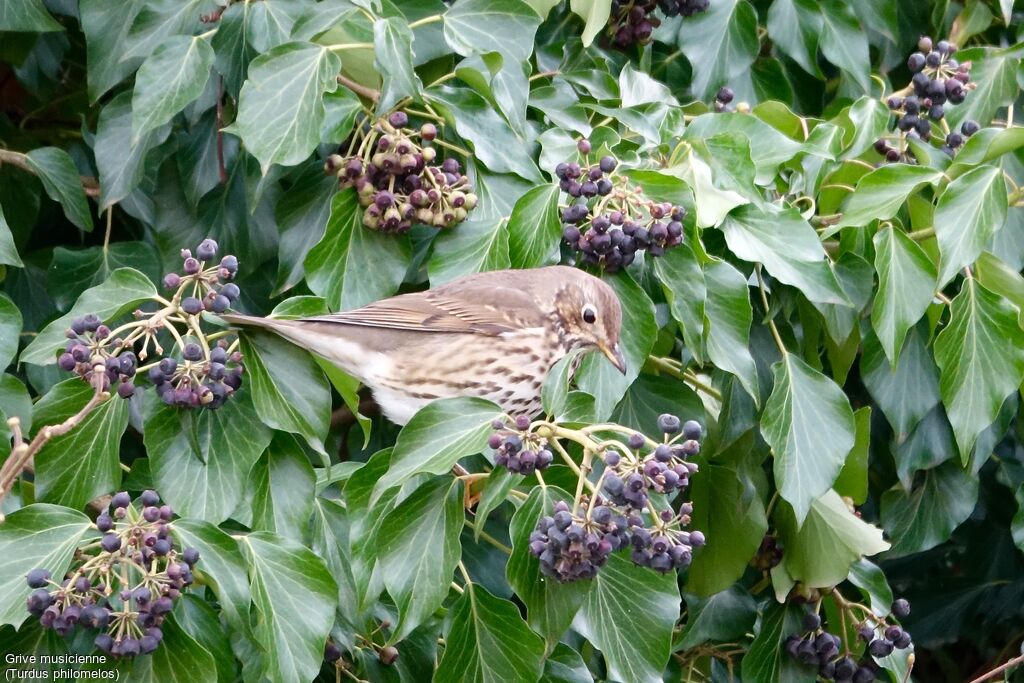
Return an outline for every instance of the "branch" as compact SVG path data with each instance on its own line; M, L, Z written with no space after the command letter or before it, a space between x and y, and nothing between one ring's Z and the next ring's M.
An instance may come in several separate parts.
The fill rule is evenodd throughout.
M970 681L970 683L980 683L991 679L1007 670L1019 665L1024 664L1024 653L1016 657Z
M29 443L25 442L18 416L9 418L7 423L12 433L12 449L9 457L0 468L0 504L2 502L23 470L30 466L34 457L51 438L64 435L81 423L95 408L110 397L110 392L103 390L98 390L80 411L59 424L43 426ZM4 516L0 513L0 523Z
M27 155L19 152L15 152L8 150L0 149L0 166L5 163L18 168L33 175L38 175L35 169L29 161ZM87 196L95 198L100 196L100 187L96 178L89 176L81 176L79 177L83 191Z
M337 79L338 83L353 91L353 92L374 102L378 101L380 97L380 92L374 89L362 85L339 73Z

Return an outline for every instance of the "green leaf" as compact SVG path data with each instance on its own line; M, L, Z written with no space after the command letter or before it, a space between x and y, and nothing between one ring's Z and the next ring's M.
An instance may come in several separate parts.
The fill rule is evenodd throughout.
M155 487L179 515L205 520L217 524L228 518L239 503L250 471L271 440L271 431L259 418L252 404L251 391L247 388L235 395L221 408L215 411L204 410L188 411L166 405L152 392L147 392L144 440Z
M522 0L458 0L444 15L444 37L450 47L456 52L464 56L490 52L499 52L517 61L527 60L532 53L534 36L541 19L535 10Z
M245 561L236 541L227 533L207 522L197 520L179 519L171 523L172 533L184 547L194 547L200 552L201 561L196 566L196 571L217 597L223 617L234 629L247 634L250 628L249 614L251 597Z
M619 344L626 360L627 371L624 376L601 353L589 353L583 359L575 378L579 388L595 397L598 416L608 415L638 375L652 347L657 331L657 325L654 314L654 306L641 287L626 272L604 276L605 282L611 286L620 300L623 317Z
M491 422L503 414L495 404L480 398L460 397L433 401L417 412L400 433L394 447L388 472L378 481L376 489L380 492L403 483L412 476L419 473L442 474L448 471L461 457L482 452L492 431Z
M90 232L93 228L92 217L86 196L82 187L78 171L73 160L65 150L54 147L45 147L32 150L26 155L28 163L39 178L48 196L62 205L67 219L83 230Z
M541 516L552 514L554 505L558 502L572 503L573 498L571 494L555 485L532 488L529 496L512 517L510 532L513 549L506 566L506 574L509 584L526 607L528 622L533 630L540 634L550 646L563 636L581 607L586 595L593 586L593 582L587 581L561 583L542 574L539 560L529 552L529 538Z
M159 647L149 656L136 658L132 663L128 680L132 683L185 683L194 680L197 671L215 672L217 668L213 655L190 635L183 630L177 621L177 611L162 624L163 637Z
M570 392L570 384L577 359L582 351L578 349L571 351L553 365L549 370L542 387L541 397L543 410L545 414L557 417L563 414L567 406Z
M691 595L686 596L688 617L686 626L679 640L673 646L675 651L690 649L709 641L726 642L741 638L748 632L752 630L757 616L757 605L748 591L740 586L734 585L726 589L702 599Z
M310 525L312 541L309 547L322 558L337 583L338 589L336 605L346 607L336 610L336 618L345 634L340 641L346 648L352 646L360 614L357 608L358 603L351 563L351 555L349 539L350 518L348 512L341 501L336 501L317 496L314 502L312 520Z
M539 680L543 665L544 645L542 640L529 630L513 603L496 597L477 583L466 584L464 592L451 610L451 626L445 639L446 647L433 679L439 683L464 682L499 683L512 680L528 683Z
M883 540L882 531L860 519L833 489L812 502L808 514L799 526L791 508L784 504L779 506L776 520L780 537L785 548L782 563L790 577L810 587L831 587L843 581L849 573L851 565L865 555L874 555L889 549L889 543Z
M622 553L614 553L592 581L593 585L573 626L603 654L607 665L609 679L633 683L660 682L670 656L673 627L679 615L680 597L675 573L661 574L635 565Z
M503 218L495 220L487 218L479 219L472 218L454 228L443 231L433 242L433 251L428 266L428 271L431 284L436 286L466 275L487 271L506 269L510 267L508 238L509 234Z
M169 122L174 116L202 94L209 78L215 55L213 49L203 38L192 36L170 36L161 42L145 60L136 75L131 107L132 111L132 140L135 144L143 135Z
M241 345L254 406L259 417L268 427L301 435L314 451L322 453L329 426L331 404L329 387L314 358L305 351L271 333L253 329L245 332L241 338Z
M844 393L833 381L812 368L797 356L787 353L782 360L773 365L774 384L771 396L766 403L761 425L761 433L772 449L775 458L774 472L781 496L793 505L798 523L804 522L814 500L829 490L839 474L847 455L854 444L855 426L853 412Z
M427 91L426 96L462 138L470 142L476 158L494 173L514 173L528 180L540 183L543 179L532 157L536 145L532 137L525 137L513 130L504 118L483 98L471 90L446 86L436 86ZM504 6L504 0L479 0L484 3ZM478 0L462 0L459 4L476 4Z
M350 310L393 295L403 281L409 262L408 241L367 228L362 225L362 210L352 189L347 189L334 196L326 231L320 241L309 253L305 260L306 281L311 290L326 299L332 310ZM365 268L366 264L373 264L373 268Z
M755 404L759 404L759 394L757 370L749 349L749 333L753 315L747 280L736 268L724 261L713 261L705 267L704 274L707 287L707 298L705 304L705 312L708 320L707 347L708 358L718 367L737 376L743 387L754 400Z
M768 528L764 502L757 482L764 484L764 475L760 472L711 461L702 465L692 480L691 497L694 507L692 527L706 533L707 545L695 554L686 582L686 591L702 596L709 596L726 589L743 575L751 558L757 551ZM753 437L750 431L751 436L739 439L729 451L746 454L750 451Z
M536 268L557 263L559 259L559 246L562 228L558 208L559 189L555 184L547 184L534 188L521 197L516 203L507 224L508 246L511 266L515 268Z
M0 264L4 264L19 267L23 267L22 261L16 247L11 230L4 214L2 206L0 206Z
M375 65L382 78L381 96L377 104L377 111L386 113L400 100L406 97L417 96L422 89L422 84L414 70L413 33L404 18L390 17L376 20L373 25L374 41Z
M867 498L868 490L868 477L870 434L871 406L865 406L855 411L855 442L846 458L844 465L834 485L834 489L842 496L851 498L855 504L863 504Z
M224 77L225 89L234 95L238 94L244 81L248 65L259 52L252 44L250 37L254 32L254 16L260 7L255 3L235 3L228 6L221 16L217 30L211 39L211 44L215 51L215 68Z
M148 4L146 0L131 0L113 5L103 0L80 0L79 13L82 30L86 39L88 72L87 74L89 103L96 103L104 93L119 83L136 70L141 62L140 58L124 59L125 53L134 42L128 36L131 26L142 9Z
M864 339L860 367L862 381L894 430L897 443L902 442L914 428L940 401L938 370L927 349L924 334L918 327L913 327L907 336L898 363L894 369L886 360L881 344L874 335L869 335Z
M887 582L885 575L877 565L865 559L860 559L852 564L847 579L861 590L862 594L869 599L872 611L879 616L887 616L890 612L893 599L893 593Z
M66 434L51 438L35 456L35 485L36 499L42 502L52 502L76 509L81 509L96 497L114 490L120 482L121 474L119 458L120 439L128 424L128 403L115 395L99 404L79 424ZM33 419L37 429L44 425L57 425L79 412L95 394L90 385L76 377L60 383L43 396L34 406Z
M1024 332L1017 322L1017 312L1011 304L988 291L971 278L950 305L951 313L949 324L937 335L935 343L935 358L940 370L940 392L956 437L957 443L965 463L979 434L994 421L1005 398L1015 391L1024 379Z
M146 173L147 154L166 139L170 131L170 126L166 125L142 135L135 144L128 144L133 139L132 128L131 93L123 92L115 97L100 111L94 146L94 151L101 191L99 201L99 211L103 212L127 197L138 187Z
M55 505L33 504L10 513L0 527L0 625L9 624L18 629L30 615L25 607L25 601L31 591L25 580L26 572L36 568L46 568L57 581L64 575L79 542L92 525L89 519L80 512Z
M684 341L688 350L698 362L704 362L707 357L705 345L707 321L706 311L708 295L704 271L698 258L689 244L683 242L665 253L664 255L653 260L654 271L661 284L673 318L679 323Z
M131 267L142 272L152 280L160 278L161 274L159 253L153 245L145 242L116 242L105 247L98 246L72 250L59 246L54 248L53 255L47 274L47 287L55 306L62 310L69 308L87 288L101 284L106 281L114 270L124 267Z
M753 188L749 187L748 171L743 168L743 137L749 148L749 156L755 167L755 180L758 184L767 185L774 179L779 165L791 159L806 148L756 116L734 113L709 113L697 117L688 124L684 138L692 142L704 157L704 161L716 170L716 182L728 177L736 189L742 187L749 198L754 198ZM729 160L728 164L718 163L719 154ZM709 144L709 138L717 138Z
M256 532L243 537L240 542L248 566L253 605L255 609L253 630L257 641L263 649L263 676L272 681L290 682L313 680L320 670L323 659L323 648L334 620L337 586L321 559L306 547L291 539L265 532Z
M303 540L308 536L309 524L314 504L316 476L302 447L294 436L277 433L263 455L249 473L248 489L252 500L242 504L251 507L251 529L269 531L297 540Z
M64 29L50 14L41 0L6 0L0 7L0 31L7 32L40 32L63 31Z
M940 254L940 266L939 283L941 287L950 281L961 268L974 262L995 234L1001 229L1007 218L1007 192L1001 169L991 166L982 166L967 173L950 183L939 198L935 210L934 223Z
M374 454L363 467L352 474L344 489L344 495L350 522L349 538L352 556L351 564L357 600L355 607L360 610L371 606L384 588L380 571L375 571L377 556L377 534L388 511L392 508L400 489L395 488L385 492L374 501L373 494L377 482L387 471L392 449L387 448Z
M241 89L237 119L226 131L234 133L241 138L249 152L259 160L264 176L272 164L295 165L305 160L319 143L319 135L325 115L323 96L325 92L333 92L337 87L336 77L341 68L341 60L327 48L309 43L292 42L278 46L254 59L249 66L247 79Z
M879 230L874 236L875 256L874 265L879 277L879 287L873 303L871 315L872 325L891 365L895 369L908 330L922 317L934 298L937 274L935 266L925 251L902 232L895 228Z
M570 0L570 9L585 22L584 30L580 36L584 47L588 48L607 25L610 16L612 0Z
M807 0L775 0L769 8L767 18L767 28L773 44L792 59L811 75L821 78L821 71L817 63L818 55L819 37L822 33L823 23L821 9Z
M969 517L975 506L978 496L978 479L955 462L950 461L925 472L922 480L909 491L904 491L898 484L883 494L881 502L881 522L892 541L892 547L888 557L896 557L924 551L934 547L948 540L956 528Z
M816 679L811 669L804 667L786 653L784 643L789 636L803 631L804 607L794 602L777 603L771 600L763 612L751 646L742 659L743 680L752 683L811 683Z
M463 494L460 480L447 474L432 478L418 488L391 510L381 525L377 552L384 583L399 613L399 619L389 637L390 642L400 641L425 622L444 601L449 592L454 570L461 558L460 536L464 523Z
M475 542L479 543L487 521L490 514L504 503L513 489L522 481L519 476L502 467L496 467L489 472L487 477L483 484L483 489L473 514L474 531L473 536Z
M810 301L846 305L850 304L827 260L823 248L813 228L793 209L768 212L752 205L747 205L734 210L727 216L721 227L730 250L738 257L748 262L763 263L772 276L784 283L798 288Z
M0 368L6 368L11 362L18 350L23 321L21 312L12 300L6 294L0 293Z
M306 182L298 182L280 199L275 208L275 218L280 229L278 251L278 273L274 293L280 294L291 289L301 282L307 275L304 262L311 249L323 238L333 205L333 199L337 192L337 181L335 177L324 176L319 163L310 168L308 175L302 177Z
M992 47L986 47L958 51L957 58L961 63L968 61L972 62L971 79L977 86L961 105L949 108L948 123L951 129L958 129L965 120L974 120L985 126L991 122L1000 108L1007 106L1014 100L1018 92L1017 76L1021 63L1016 50L1003 50Z
M718 89L749 68L757 56L759 45L757 34L757 14L753 6L745 0L722 0L711 4L707 11L695 15L680 23L678 44L694 68L694 76L690 87L693 93L699 100L710 101Z
M849 5L837 0L824 0L820 15L823 21L823 28L819 45L826 59L837 66L847 75L866 93L871 92L871 67L869 55L867 34L853 14Z
M704 406L696 392L681 380L668 376L657 376L649 374L642 374L632 383L612 414L612 419L617 423L647 433L656 430L657 419L661 414L670 413L679 416L684 420L695 420L704 424L706 420Z
M914 194L923 186L935 183L942 176L941 172L928 167L898 163L883 165L863 176L857 184L855 191L849 194L842 205L842 219L824 234L827 236L846 226L864 227L874 220L884 220L894 217L910 196Z
M1018 319L1024 328L1024 277L1001 260L987 252L983 252L976 262L975 267L975 274L982 286L988 290L1010 301L1019 310Z
M593 683L594 678L579 653L564 643L558 643L545 661L544 672L541 681L545 683Z

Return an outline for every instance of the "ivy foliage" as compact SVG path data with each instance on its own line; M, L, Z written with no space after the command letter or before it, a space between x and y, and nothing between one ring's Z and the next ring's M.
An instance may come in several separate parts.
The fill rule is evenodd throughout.
M564 239L557 164L578 161L581 138L649 199L685 208L681 244L618 269L596 269L623 303L624 376L596 355L556 366L544 387L544 412L566 425L612 422L649 433L663 412L701 421L706 434L686 499L707 542L686 572L658 574L617 553L593 580L562 584L544 576L528 545L538 519L574 497L578 451L534 479L496 467L487 440L500 409L478 398L431 403L401 430L366 407L352 378L270 333L243 336L243 388L219 411L181 411L144 392L103 403L70 431L47 442L0 502L0 650L20 654L91 654L92 640L58 636L27 617L25 572L42 565L58 577L95 533L95 515L113 491L156 489L177 512L173 537L203 558L154 655L81 666L119 667L126 680L333 681L337 675L375 681L813 681L816 673L785 654L786 639L803 628L798 598L815 602L835 631L851 600L882 617L898 595L911 598L917 680L966 680L1016 647L1005 639L1024 628L1024 419L1024 190L1024 131L1013 118L1024 79L1021 15L1012 1L711 0L707 11L671 16L648 2L658 20L620 40L627 14L618 0L245 0L5 0L0 6L0 405L5 433L0 460L16 457L18 440L75 416L94 392L55 366L69 324L86 314L121 322L153 297L182 250L209 236L238 257L242 311L291 317L345 310L482 271L584 262ZM457 157L478 202L454 225L387 233L367 228L359 194L321 172L332 155L352 152L354 133L397 110L438 128L437 152ZM950 40L972 74L965 99L933 122L930 134L901 135L889 98L912 80L907 61L923 32ZM908 681L906 652L876 658L880 677Z

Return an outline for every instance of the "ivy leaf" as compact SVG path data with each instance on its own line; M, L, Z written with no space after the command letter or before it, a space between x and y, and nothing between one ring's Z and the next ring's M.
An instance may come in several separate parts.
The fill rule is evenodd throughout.
M169 122L175 115L200 96L206 86L214 60L214 49L201 37L171 36L161 42L146 59L137 72L132 100L132 142L137 143L143 135Z
M123 92L112 99L100 112L94 146L94 151L101 191L99 201L99 211L103 212L130 195L140 184L146 174L146 163L149 152L167 139L170 132L170 125L161 126L139 137L135 144L125 145L133 139L131 93Z
M788 637L803 630L804 608L794 602L777 603L771 600L762 614L751 646L744 656L741 663L744 679L756 683L811 683L815 678L811 670L802 666L785 652L784 645Z
M905 491L898 485L883 494L881 502L881 522L893 542L889 557L897 557L928 550L948 540L956 528L971 515L977 501L979 486L978 479L967 472L957 463L951 461L924 472L923 480L910 491Z
M393 295L403 281L409 262L409 251L406 241L362 226L362 209L359 205L354 190L347 189L334 196L326 231L320 241L309 253L305 260L306 281L312 291L325 298L332 310L350 310ZM373 268L366 268L366 264L373 264Z
M541 394L542 406L545 414L557 417L562 415L567 407L570 391L570 381L578 356L583 352L580 348L571 351L553 365L549 370L542 388Z
M570 0L570 9L585 22L584 30L580 36L584 47L588 48L607 25L611 12L612 0Z
M857 505L863 504L867 498L868 492L868 478L869 452L871 429L871 406L864 406L855 411L855 443L847 456L842 469L834 485L834 489L842 496L850 498Z
M82 187L78 171L70 155L62 149L54 147L45 147L32 150L26 156L29 164L42 183L48 196L62 205L66 218L83 230L89 232L93 229L93 221L87 199Z
M936 182L942 175L940 171L924 166L897 163L883 165L861 177L854 191L848 194L843 204L841 220L823 234L827 236L846 226L863 227L875 220L884 220L894 217L909 197L922 187Z
M21 312L7 294L0 293L0 368L6 368L17 353L19 344L19 338L22 331L23 321ZM29 428L22 424L24 430Z
M255 610L253 632L262 649L263 670L261 675L274 682L311 681L319 673L323 659L323 648L334 620L337 587L322 560L306 547L291 539L266 532L257 532L241 538L240 544L248 566L252 599Z
M639 683L660 683L671 652L672 631L680 611L680 598L675 574L658 573L635 565L622 553L613 553L592 581L592 585L573 626L603 654L607 665L609 679Z
M772 393L765 405L760 431L775 455L774 472L782 497L793 505L798 524L802 523L810 510L813 501L830 489L840 472L847 454L854 445L855 426L853 412L844 393L833 381L812 368L797 356L789 353L773 366L774 384Z
M866 93L871 91L870 75L871 71L867 35L847 5L836 0L825 0L820 15L823 21L823 29L819 46L826 59L837 66L847 75Z
M19 628L30 615L25 607L25 601L31 591L24 579L28 571L39 567L47 569L57 581L64 576L79 542L92 526L90 520L78 511L54 505L34 504L19 509L9 514L0 526L0 626L7 624Z
M600 353L586 354L575 377L578 388L596 397L596 414L604 416L609 414L638 375L652 347L657 329L653 304L639 285L625 272L603 278L615 291L621 303L623 318L619 343L626 360L627 371L624 376Z
M216 672L217 666L213 654L182 628L178 622L179 612L170 615L162 626L163 636L159 647L149 657L138 657L132 661L129 679L132 683L186 683L193 680L197 671ZM219 624L214 617L214 624Z
M503 415L499 407L489 401L480 398L461 397L433 401L417 412L400 433L394 447L388 472L376 484L377 495L389 488L403 483L413 475L421 473L444 474L462 457L482 452L492 431L491 422Z
M850 305L826 258L824 250L814 229L793 209L765 211L751 204L736 209L726 216L721 227L730 250L738 257L748 262L763 263L772 276L784 283L798 288L809 299L813 302Z
M533 40L541 18L531 6L521 0L458 0L444 15L444 37L450 47L456 52L464 56L490 52L499 52L517 61L523 61L529 58L533 50Z
M593 583L588 581L561 583L541 574L539 560L529 552L529 538L541 516L552 513L555 503L564 502L570 505L573 499L571 494L556 486L534 487L512 518L510 532L513 550L506 567L506 575L511 586L526 607L528 624L550 645L559 641L573 621Z
M536 268L557 263L559 258L559 244L562 228L558 208L559 189L555 184L546 184L534 188L518 199L507 224L508 246L511 266L515 268Z
M678 416L685 420L694 420L706 424L704 405L697 393L681 380L666 375L658 376L647 374L641 374L628 390L613 412L612 419L617 423L644 432L649 432L656 428L658 416L667 412Z
M325 111L323 96L325 92L333 92L337 87L336 77L341 68L341 60L328 49L311 43L291 42L276 47L255 58L249 66L247 79L240 92L238 115L235 123L223 130L239 135L248 151L258 159L264 176L272 164L295 165L305 160L317 145Z
M23 267L23 263L18 253L10 227L3 212L2 206L0 206L0 263L17 267Z
M698 362L704 362L706 358L707 315L708 293L706 284L705 273L697 256L690 245L684 241L653 261L654 270L662 287L672 316L679 324L686 347Z
M463 594L451 610L451 626L446 638L446 646L433 680L443 683L466 682L498 683L511 680L527 683L539 680L543 666L544 645L542 640L527 627L514 604L496 597L477 583L467 583Z
M457 229L446 230L433 240L433 252L428 265L428 271L431 283L434 287L459 277L480 272L506 269L510 267L508 238L509 234L503 218L495 220L487 218L479 219L471 218L458 226Z
M870 600L871 609L876 615L884 617L890 613L893 598L893 594L884 574L878 566L864 558L852 563L847 579L861 590L862 594Z
M399 619L389 637L390 642L400 641L428 619L449 595L453 572L461 557L460 535L464 524L463 496L461 481L446 474L428 480L390 511L380 526L380 540L377 547L378 563L383 575L383 581L399 612Z
M144 438L154 484L167 503L171 504L179 515L205 520L217 524L228 518L241 500L249 471L270 442L271 432L259 418L252 404L250 391L246 389L232 397L220 410L185 411L163 404L153 392L147 392Z
M681 639L674 644L674 650L690 649L709 641L728 642L742 637L753 628L757 615L757 607L754 600L746 589L737 584L703 599L693 596L686 596L688 619L685 629L681 634Z
M936 268L924 250L902 232L894 228L878 230L873 239L875 250L875 268L879 277L879 287L872 306L871 319L873 328L892 367L896 367L907 331L922 317L933 299L936 286Z
M749 349L749 333L753 316L747 280L736 268L724 261L713 261L705 266L704 273L707 290L705 312L708 320L707 351L709 359L718 367L737 376L743 387L754 400L755 404L760 404L757 370Z
M950 107L948 123L951 129L958 129L965 120L973 120L985 125L993 119L999 109L1006 106L1014 100L1018 91L1017 76L1021 63L1017 51L986 47L958 51L957 58L960 62L972 61L971 81L978 85L960 106Z
M79 424L66 434L50 439L35 456L35 487L36 499L42 502L58 503L74 509L81 509L98 496L116 489L121 479L119 456L120 439L128 424L128 403L115 395L99 404ZM33 408L33 420L36 425L58 425L81 410L94 395L94 390L89 384L76 377L58 384L40 399Z
M790 577L810 587L827 587L836 585L846 578L853 563L864 556L874 555L889 549L889 543L883 540L881 529L860 520L834 490L830 490L812 502L808 514L800 526L789 505L781 505L775 518L785 550L782 563Z
M939 198L935 209L934 224L941 257L940 264L939 285L945 285L963 267L973 263L1005 222L1007 215L1007 192L1001 169L993 166L981 166L967 173L950 183Z
M42 0L6 0L0 7L0 31L7 32L40 32L63 31L64 29L48 12Z
M245 332L241 337L241 346L254 407L261 420L271 428L298 434L316 451L322 453L329 426L331 402L329 385L314 358L305 351L271 333L253 329Z
M899 360L895 368L887 362L881 344L874 335L869 335L864 339L860 367L862 381L894 430L897 443L902 442L922 419L940 402L938 369L927 348L923 333L915 326L906 337Z
M234 629L247 634L250 629L249 613L251 598L245 561L236 541L227 533L208 522L186 519L177 519L171 525L172 533L183 547L193 547L199 551L201 560L196 566L196 572L201 575L218 599L223 617Z
M723 0L711 3L707 11L697 14L680 23L678 44L694 68L694 76L690 87L693 93L699 100L710 101L718 89L749 68L756 58L759 47L757 32L757 14L753 6L745 0Z
M986 290L974 280L969 279L951 304L951 316L948 325L937 335L935 343L935 358L940 370L940 392L956 437L957 444L965 463L979 434L994 421L1005 398L1015 391L1024 379L1024 332L1017 322L1017 312L1011 304Z
M278 252L278 271L274 294L278 295L293 288L308 277L304 261L311 250L323 237L332 211L333 199L337 193L337 179L332 176L324 176L321 164L310 165L309 169L279 201L275 207L274 217L279 227Z
M310 518L313 510L316 476L302 447L294 436L277 433L266 450L250 471L248 483L249 501L243 503L247 513L251 511L250 529L269 531L297 540L305 540L308 535Z
M819 38L822 33L823 22L820 9L806 0L776 0L769 8L767 18L767 29L774 45L790 57L808 73L819 78L823 77L817 61Z
M586 665L582 657L578 652L560 641L546 659L544 665L544 672L541 679L543 683L593 683L594 677Z
M104 283L118 267L131 267L142 272L153 281L161 276L159 253L154 246L146 242L133 242L116 242L111 244L72 250L59 246L55 247L47 274L47 289L58 309L68 309L87 288Z
M373 28L374 34L375 67L381 75L383 85L377 107L377 112L387 112L402 98L418 95L422 88L422 84L414 70L413 33L404 18L388 17L375 20Z

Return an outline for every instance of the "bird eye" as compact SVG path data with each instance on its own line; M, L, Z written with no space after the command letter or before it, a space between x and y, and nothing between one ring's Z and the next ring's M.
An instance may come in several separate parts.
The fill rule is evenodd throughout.
M597 313L595 309L592 305L588 304L583 307L582 312L582 317L585 322L589 324L593 324L597 318Z

